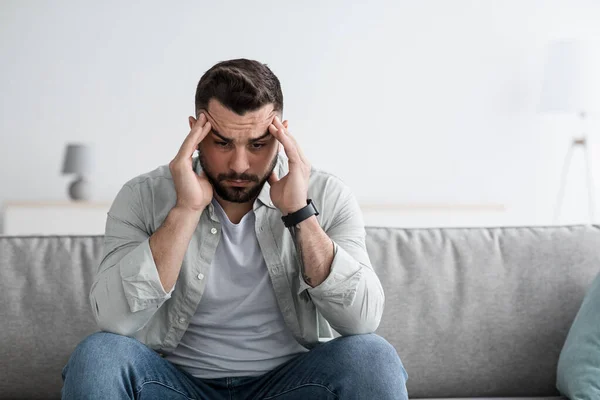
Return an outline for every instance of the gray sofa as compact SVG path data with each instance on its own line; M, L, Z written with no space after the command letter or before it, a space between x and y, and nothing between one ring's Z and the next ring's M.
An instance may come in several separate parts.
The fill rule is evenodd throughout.
M409 374L408 385L410 398L560 398L555 386L557 360L568 331L587 289L600 268L600 228L595 226L445 229L410 229L368 228L368 251L386 292L386 308L378 332L396 347ZM46 237L0 237L0 399L44 399L59 398L62 368L77 343L96 329L88 301L88 293L102 250L102 236L50 236Z

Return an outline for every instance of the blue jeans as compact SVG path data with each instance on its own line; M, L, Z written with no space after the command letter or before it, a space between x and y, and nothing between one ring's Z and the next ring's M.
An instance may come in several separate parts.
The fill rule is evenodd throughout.
M64 383L62 390L62 399L206 399L210 400L265 399L291 400L322 399L346 399L408 400L406 386L407 374L395 349L384 339L374 334L358 335L341 337L319 345L310 351L302 354L271 371L257 377L198 379L180 369L137 340L111 333L99 332L89 336L78 345L64 369L62 375Z

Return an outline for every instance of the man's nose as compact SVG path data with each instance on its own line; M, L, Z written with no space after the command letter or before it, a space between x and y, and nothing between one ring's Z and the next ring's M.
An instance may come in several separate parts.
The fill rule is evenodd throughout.
M244 148L237 148L233 153L230 162L230 168L237 173L240 174L247 171L249 168L249 162L247 153Z

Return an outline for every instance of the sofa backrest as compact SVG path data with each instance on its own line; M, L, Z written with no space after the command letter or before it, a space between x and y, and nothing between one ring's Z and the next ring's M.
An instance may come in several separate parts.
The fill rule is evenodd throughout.
M567 227L440 229L367 228L367 244L371 260L386 290L386 307L378 332L395 346L409 374L408 387L411 397L556 396L555 373L559 352L587 288L600 268L600 228L593 226L571 226ZM88 292L102 252L102 236L0 237L0 377L0 398L31 399L59 398L62 369L75 346L86 336L97 330L89 307Z
M558 395L555 385L558 356L584 295L600 268L600 228L593 226L566 226L560 227L477 228L465 229L399 229L373 228L368 230L368 248L371 259L383 284L386 295L386 306L378 332L395 346L409 375L408 388L411 398L428 397L474 397L549 396Z

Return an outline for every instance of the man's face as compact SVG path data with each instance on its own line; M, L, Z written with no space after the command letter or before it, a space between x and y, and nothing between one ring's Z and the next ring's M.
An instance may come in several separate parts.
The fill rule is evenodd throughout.
M216 193L222 200L238 203L245 203L253 200L257 197L277 162L278 141L269 133L268 128L277 113L273 111L273 104L268 104L260 109L241 116L223 106L219 101L211 99L208 106L208 110L202 110L213 128L198 146L200 163ZM190 118L191 125L194 118Z

